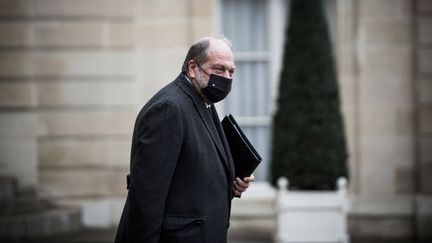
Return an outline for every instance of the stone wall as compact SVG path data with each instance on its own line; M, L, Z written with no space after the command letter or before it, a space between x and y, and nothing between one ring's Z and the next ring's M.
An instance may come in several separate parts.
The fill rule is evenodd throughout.
M338 2L339 53L338 57L342 96L349 143L351 180L350 191L350 232L355 237L407 238L426 236L418 230L425 226L427 219L419 220L416 224L415 219L431 213L430 195L427 189L428 185L427 154L428 135L430 126L428 106L430 92L427 88L427 76L431 69L427 46L429 32L427 12L430 7L430 1L388 0L351 0Z
M94 226L108 226L117 222L126 192L125 176L129 169L130 140L136 114L154 92L177 76L180 72L184 56L192 41L201 36L209 34L212 27L212 1L184 0L128 0L124 1L108 0L83 0L79 1L61 0L0 0L0 133L1 175L17 177L21 189L38 189L40 193L54 197L62 204L78 204L82 206L84 224Z

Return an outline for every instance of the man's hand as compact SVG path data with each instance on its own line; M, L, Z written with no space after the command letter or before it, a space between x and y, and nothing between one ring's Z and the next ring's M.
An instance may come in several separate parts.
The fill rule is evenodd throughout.
M253 175L249 176L251 177L244 177L242 181L239 177L235 178L233 185L233 188L234 196L239 197L240 197L243 192L247 190L247 189L252 183L255 179Z

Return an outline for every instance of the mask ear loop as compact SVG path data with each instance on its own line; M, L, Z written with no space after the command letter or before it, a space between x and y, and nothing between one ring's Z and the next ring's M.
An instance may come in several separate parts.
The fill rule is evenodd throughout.
M210 77L210 74L209 74L198 64L199 63L194 61L197 65L199 68L200 69L208 76Z

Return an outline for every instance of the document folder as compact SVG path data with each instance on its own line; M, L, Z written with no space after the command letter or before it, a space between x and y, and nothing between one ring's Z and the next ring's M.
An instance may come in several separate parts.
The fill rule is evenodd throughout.
M235 176L241 179L245 177L249 177L263 159L261 157L252 145L244 134L240 127L237 123L232 115L227 115L229 116L225 116L221 123L229 145L234 162L235 170Z

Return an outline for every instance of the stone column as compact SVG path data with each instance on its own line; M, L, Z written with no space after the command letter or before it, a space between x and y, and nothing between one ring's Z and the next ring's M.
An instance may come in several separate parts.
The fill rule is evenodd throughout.
M414 233L412 219L414 214L416 161L415 160L415 97L413 81L413 47L412 32L414 2L409 0L348 0L338 1L339 49L339 71L341 83L343 105L347 127L350 152L350 232L353 237L368 237L401 238L411 237Z

